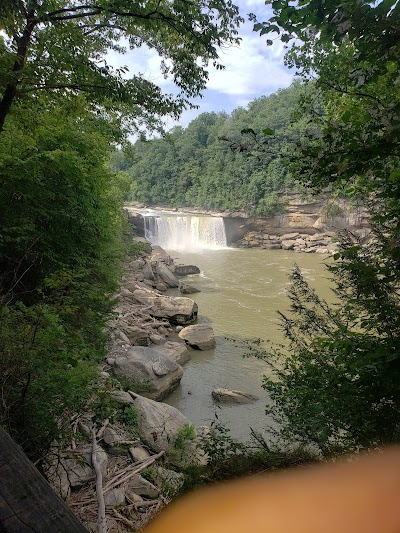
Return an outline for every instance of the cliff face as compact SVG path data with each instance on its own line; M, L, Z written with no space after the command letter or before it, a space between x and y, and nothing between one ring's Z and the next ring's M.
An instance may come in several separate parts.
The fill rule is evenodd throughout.
M333 234L345 228L357 233L363 238L368 232L369 226L368 215L364 207L351 204L347 201L340 199L331 200L327 195L309 198L305 198L297 193L286 193L287 205L286 214L269 217L248 217L241 213L224 214L228 244L236 243L244 237L249 232L266 233L280 236L288 233L297 232L310 235L327 232Z
M335 234L342 229L347 228L363 237L367 235L369 228L368 215L365 208L359 205L352 205L344 199L333 199L326 195L322 195L315 197L305 197L298 193L283 193L287 203L285 214L270 217L250 216L243 212L217 212L185 207L179 208L179 211L195 214L224 217L227 245L233 245L240 242L249 232L269 234L279 236L296 232L310 236L324 233ZM147 206L142 205L126 204L129 220L135 227L138 235L144 235L143 219L139 211ZM169 210L166 206L152 207L152 210Z

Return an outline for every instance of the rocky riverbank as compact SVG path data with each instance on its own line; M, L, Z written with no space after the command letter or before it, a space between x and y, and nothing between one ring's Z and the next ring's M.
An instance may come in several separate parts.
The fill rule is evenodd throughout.
M107 531L116 533L139 529L181 490L184 479L181 470L190 465L204 465L208 461L200 446L208 428L197 428L176 408L161 402L179 383L184 371L182 367L190 358L192 349L210 349L215 342L211 326L193 324L197 316L197 304L189 298L164 295L168 288L184 286L177 277L199 270L194 265L176 266L166 252L159 247L153 246L150 253L131 260L127 264L118 295L114 318L110 323L112 339L107 358L99 369L98 398L94 399L93 411L74 416L71 422L72 432L70 448L61 450L55 448L47 460L47 476L55 489L67 502L89 531L98 531L98 512L100 500L104 502ZM140 238L134 238L134 245L150 246Z
M242 248L260 248L268 250L280 249L287 250L291 250L297 252L311 253L330 254L334 253L339 249L339 245L335 240L335 233L330 232L318 233L311 235L304 233L295 232L281 235L277 234L269 234L261 231L257 232L252 231L246 234L244 238L237 242L237 247Z

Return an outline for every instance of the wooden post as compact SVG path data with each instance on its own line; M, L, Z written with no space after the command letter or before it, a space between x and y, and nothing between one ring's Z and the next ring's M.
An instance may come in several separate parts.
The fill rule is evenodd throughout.
M4 430L0 427L0 531L6 533L88 533L85 528L64 502L54 491L29 460L20 448Z

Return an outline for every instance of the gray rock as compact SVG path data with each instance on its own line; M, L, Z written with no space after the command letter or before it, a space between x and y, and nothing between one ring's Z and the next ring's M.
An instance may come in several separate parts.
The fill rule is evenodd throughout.
M183 369L171 358L161 351L154 348L137 346L129 348L125 353L117 356L113 371L115 377L124 385L131 388L135 392L139 392L148 398L161 400L177 387L183 374Z
M118 487L116 488L111 489L104 494L104 498L105 506L109 508L117 507L123 505L125 502L125 493L124 489Z
M178 287L179 283L179 282L175 275L171 271L168 267L168 266L161 262L156 264L156 272L161 280L168 286L171 287Z
M210 325L204 324L197 324L186 327L181 331L179 333L179 337L192 347L196 349L203 350L209 350L215 347L215 339L213 329Z
M91 463L92 450L92 446L85 446L73 453L67 453L62 457L54 461L54 464L50 465L47 475L50 482L57 492L64 498L69 494L69 487L76 489L95 479L95 473ZM99 462L103 475L105 475L107 466L108 458L106 452L99 446L97 453Z
M139 259L131 261L129 264L129 266L132 271L142 270L145 263L144 259L140 258Z
M156 283L155 287L158 291L163 292L165 292L167 290L167 286L162 282L157 282L159 283Z
M183 326L176 326L175 331L177 333L179 333L183 328Z
M317 233L308 237L308 241L314 242L319 241L325 238L325 234L319 233Z
M119 329L115 329L114 332L114 337L122 341L127 344L130 344L129 338L127 336L124 332Z
M122 327L125 334L128 339L128 343L135 346L139 345L141 346L145 346L148 344L149 336L149 332L136 326L123 325Z
M267 244L263 245L263 248L267 250L271 250L280 249L282 248L280 244Z
M168 341L158 348L158 349L174 360L180 365L184 364L190 360L190 354L185 343Z
M159 402L154 401L139 395L135 395L134 406L139 415L138 420L138 432L143 442L151 448L154 452L167 451L171 450L174 446L177 434L185 424L190 424L189 420L175 407Z
M200 292L200 290L184 282L179 282L179 289L182 294L191 294L195 293Z
M144 278L150 280L154 280L155 278L155 276L151 265L149 261L146 261L143 267L142 271Z
M112 399L121 404L126 405L131 405L135 402L134 401L131 395L127 392L120 390L113 390L115 391L111 391L110 395Z
M134 474L129 480L127 487L128 490L131 491L140 496L144 496L150 498L157 498L159 494L158 488L144 478L138 474Z
M282 249L286 250L290 250L293 249L296 243L296 241L292 240L282 240L281 245Z
M139 290L135 290L134 293L135 298L141 303L149 307L148 313L154 317L159 318L167 318L173 323L182 325L189 324L195 321L197 317L198 307L194 301L188 298L182 297L171 297L157 294L151 291Z
M121 440L120 436L116 430L108 426L107 426L104 431L102 439L108 445L113 445L117 444Z
M130 489L126 489L126 494L129 499L130 500L134 503L140 503L144 501L143 498L134 492L129 490ZM96 532L97 533L97 529Z
M169 255L164 249L157 245L153 245L151 254L150 259L151 263L154 263L163 262L168 265L172 265L173 264L173 260L172 259Z
M108 372L102 371L101 370L100 375L101 377L105 379L106 379L110 378L110 374Z
M192 265L175 265L175 274L178 275L183 276L187 275L198 274L200 273L200 269L196 266Z
M284 240L292 240L296 239L299 235L299 233L297 232L293 233L290 233L282 235L281 238L282 242Z
M165 340L161 335L155 334L150 334L150 340L153 344L160 345L164 343L165 341Z
M133 446L129 448L129 453L131 457L134 462L140 462L145 460L150 457L150 454L144 447L140 446Z
M107 365L108 363L111 367L114 363L115 365L115 358L111 357L109 357L106 359Z
M132 293L129 289L125 287L121 287L120 292L120 296L125 298L128 297L133 297L133 295Z
M223 388L217 388L212 391L212 395L213 399L217 401L222 403L241 404L252 403L258 400L258 397L251 394L235 390L231 390Z

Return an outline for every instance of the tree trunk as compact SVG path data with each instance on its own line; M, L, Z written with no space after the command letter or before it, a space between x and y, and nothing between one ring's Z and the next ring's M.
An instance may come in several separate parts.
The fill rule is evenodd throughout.
M25 64L32 33L37 23L34 17L34 11L29 11L27 18L27 24L21 36L15 38L17 45L17 55L10 76L10 80L5 89L2 97L0 101L0 132L3 132L5 120L9 113L17 93L17 88L20 81L19 75Z

